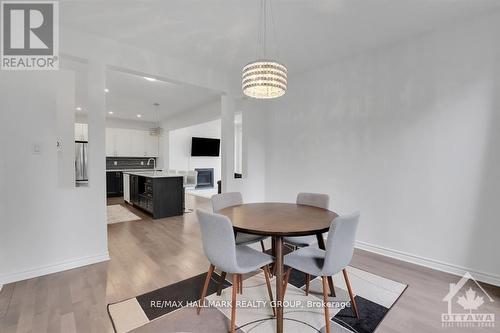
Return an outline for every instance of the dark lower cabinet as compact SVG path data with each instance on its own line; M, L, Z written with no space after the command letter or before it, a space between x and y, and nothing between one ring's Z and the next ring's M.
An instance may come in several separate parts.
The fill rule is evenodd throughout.
M123 196L123 173L118 171L110 171L106 172L106 187L107 197L116 197Z
M184 211L184 196L183 177L149 177L134 175L130 175L130 197L132 204L151 214L154 219L162 218L172 216L182 215Z
M138 180L139 176L135 175L130 175L130 200L132 204L138 204L138 191L139 193L138 184Z

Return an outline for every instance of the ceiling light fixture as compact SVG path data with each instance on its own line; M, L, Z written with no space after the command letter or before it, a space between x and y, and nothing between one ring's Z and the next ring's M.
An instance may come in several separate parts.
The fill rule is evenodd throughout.
M141 118L143 116L141 114L137 114L137 118Z
M107 89L106 87L104 90L105 93L108 93L109 91L108 87Z
M267 54L267 34L268 24L267 19L269 14L271 29L273 34L275 50L275 57L278 58L275 28L272 11L271 1L261 0L260 13L260 21L261 25L259 29L257 45L257 60L244 66L242 72L242 87L243 93L247 96L259 99L267 99L280 97L285 94L287 87L287 68L276 60L271 60Z
M108 115L109 114L111 115L115 113L112 111L108 111Z
M81 111L83 109L80 107L76 107L77 112L78 111Z
M150 77L144 77L144 79L145 79L152 82L157 81L157 79Z

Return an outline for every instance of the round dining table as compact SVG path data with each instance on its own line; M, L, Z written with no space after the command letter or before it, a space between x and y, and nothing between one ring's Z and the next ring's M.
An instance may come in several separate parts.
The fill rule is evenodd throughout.
M235 233L240 232L257 235L271 236L273 241L273 255L275 259L276 293L276 332L283 333L283 309L282 304L278 301L283 301L283 237L292 236L301 236L316 235L319 248L325 249L325 242L322 234L328 231L332 220L338 216L336 213L325 209L312 206L288 203L265 202L267 203L252 203L233 206L222 209L218 213L228 217L232 222ZM333 282L330 276L328 281L330 289L333 293Z

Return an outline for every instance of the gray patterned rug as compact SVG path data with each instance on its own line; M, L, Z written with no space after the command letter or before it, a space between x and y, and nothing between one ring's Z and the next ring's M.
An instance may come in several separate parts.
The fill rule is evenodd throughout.
M134 332L138 333L169 332L227 332L229 327L231 290L231 284L226 280L221 296L216 296L217 282L220 278L218 274L214 273L208 290L207 305L198 317L195 309L206 274L202 274L130 299L108 305L108 311L116 333ZM374 332L387 313L406 289L407 285L349 266L347 269L360 315L359 320L354 316L344 280L341 273L334 276L336 297L330 297L330 308L332 332L345 332L368 333ZM322 306L321 278L311 279L310 293L306 296L304 291L305 277L301 272L293 271L286 290L284 316L284 331L291 333L296 332L304 333L325 331L324 313ZM263 274L258 274L245 278L243 294L237 296L236 322L240 332L273 332L276 325L268 297ZM273 295L275 285L273 280Z

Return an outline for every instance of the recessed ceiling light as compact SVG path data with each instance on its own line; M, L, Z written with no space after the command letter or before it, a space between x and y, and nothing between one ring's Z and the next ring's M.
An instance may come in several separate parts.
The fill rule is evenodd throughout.
M144 79L145 79L152 82L157 81L155 78L149 77L144 77Z
M80 107L76 107L77 112L78 111L81 111L83 109Z
M143 116L141 114L137 114L137 117L140 118Z
M108 87L107 89L106 87L104 90L105 93L108 93L109 91Z
M112 111L108 111L108 114L112 115L114 112Z

